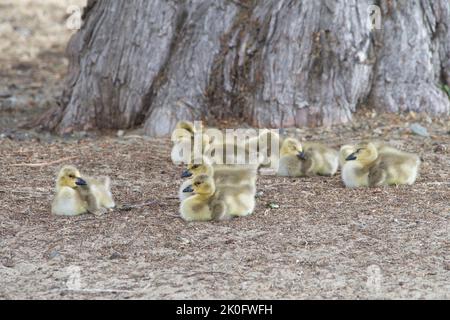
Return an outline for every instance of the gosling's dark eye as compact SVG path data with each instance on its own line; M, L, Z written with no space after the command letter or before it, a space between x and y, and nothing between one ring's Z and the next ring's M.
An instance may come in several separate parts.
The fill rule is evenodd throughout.
M73 175L69 175L69 178L74 179L76 177Z
M200 165L195 165L191 168L193 169L197 169L199 166Z

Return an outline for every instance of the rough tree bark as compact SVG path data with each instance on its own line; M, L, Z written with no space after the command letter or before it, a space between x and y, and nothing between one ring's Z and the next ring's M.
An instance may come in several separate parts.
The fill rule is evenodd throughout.
M247 1L229 0L208 1L204 0L140 0L124 1L90 0L85 15L84 27L72 38L68 48L70 67L60 106L42 119L42 125L60 131L99 129L125 129L144 124L146 133L156 136L167 135L179 119L240 118L256 126L272 127L329 125L349 121L353 112L362 104L393 112L412 110L449 114L450 100L439 85L450 84L450 4L448 0L427 1L383 0L376 1L362 0ZM371 30L367 25L372 4L378 5L382 12L382 30Z

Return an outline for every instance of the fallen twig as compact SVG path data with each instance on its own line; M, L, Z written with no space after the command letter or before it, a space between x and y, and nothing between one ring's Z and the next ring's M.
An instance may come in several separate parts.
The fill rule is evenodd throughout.
M62 163L63 162L77 158L75 157L67 157L61 159L49 162L39 163L21 164L15 164L9 166L11 167L42 167L49 166Z
M184 275L188 277L192 277L200 275L230 275L230 274L226 272L216 271L200 271L198 272L193 273L187 274L189 273L184 273Z

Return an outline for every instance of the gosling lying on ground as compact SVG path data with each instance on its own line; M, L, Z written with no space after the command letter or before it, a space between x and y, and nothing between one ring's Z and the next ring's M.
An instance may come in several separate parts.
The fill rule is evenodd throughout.
M215 183L212 177L204 174L201 174L193 179L192 184L185 189L185 193L193 193L195 194L181 202L180 209L180 213L182 218L187 221L201 221L220 220L226 215L226 210L224 202L218 201L213 197L216 191Z
M56 194L52 204L52 213L56 215L61 215L72 216L87 213L92 213L97 215L105 213L109 209L113 209L115 205L110 188L110 179L107 177L96 178L82 177L79 171L74 166L65 166L60 171L57 179L56 190Z
M331 176L335 174L339 165L339 156L337 151L321 144L315 143L305 143L304 146L297 140L292 138L287 138L283 143L280 152L280 158L279 162L278 175L296 177L300 176L315 175Z
M201 162L189 164L186 170L182 174L182 178L191 178L183 182L179 190L179 197L181 201L192 195L184 191L192 182L193 178L201 174L205 174L214 178L215 186L229 185L233 186L248 185L256 186L257 172L257 167L248 165L213 165L211 160L207 157L203 157Z
M370 142L368 143L362 143L356 146L356 150L346 158L346 162L342 171L342 178L345 185L350 188L373 186L392 185L412 185L416 180L420 164L420 160L417 155L401 151L387 145L375 144Z

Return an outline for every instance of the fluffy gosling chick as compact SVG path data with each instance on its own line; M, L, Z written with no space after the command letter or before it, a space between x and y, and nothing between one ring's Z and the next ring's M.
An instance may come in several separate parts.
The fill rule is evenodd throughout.
M183 219L187 221L201 221L220 220L226 215L226 208L224 202L214 199L214 195L216 191L215 184L213 178L205 174L201 174L193 179L192 184L185 189L185 192L195 194L181 202L180 209L180 214Z
M67 216L74 216L83 214L88 212L88 203L82 196L79 191L79 187L87 185L86 181L82 179L79 171L74 166L64 166L59 172L56 183L56 194L52 203L52 214Z
M197 147L197 149L201 155L205 149L210 143L210 138L207 134L203 133L201 137L201 142L197 143L195 135L197 131L193 124L187 121L182 121L177 124L176 129L172 133L171 139L173 143L173 146L171 152L171 158L173 163L178 164L188 163L193 156Z
M346 158L358 149L356 145L345 145L341 147L339 154L339 159L340 167L342 170L343 166L347 163ZM395 153L402 152L397 149L382 141L372 141L373 145L375 146L378 151L378 153ZM370 143L368 142L363 142L366 143Z
M420 164L420 158L416 155L401 151L389 146L385 149L381 148L378 150L376 144L370 142L358 145L355 152L350 155L346 158L347 162L344 166L342 176L345 185L350 188L371 186L394 185L410 185L414 183L417 177Z

